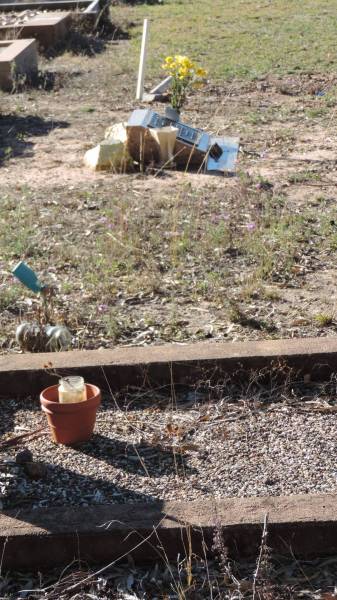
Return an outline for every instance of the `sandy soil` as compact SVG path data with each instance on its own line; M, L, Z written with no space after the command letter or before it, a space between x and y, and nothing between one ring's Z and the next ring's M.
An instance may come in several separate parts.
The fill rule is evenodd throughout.
M332 127L335 110L333 101L322 115L322 94L332 94L336 81L332 76L300 76L285 80L268 78L254 82L234 82L223 85L210 84L190 100L183 115L185 121L221 135L240 136L241 146L236 176L231 178L215 177L193 173L171 172L162 177L151 174L116 175L111 173L94 173L83 166L83 153L103 138L105 129L113 123L127 119L136 104L134 98L135 76L125 65L129 41L107 42L104 51L92 57L61 55L49 61L42 61L42 68L49 72L54 85L51 91L28 89L14 95L1 95L0 143L3 159L0 170L0 187L2 196L19 197L28 190L32 198L32 206L41 206L41 197L53 202L62 198L69 206L75 194L108 195L111 190L118 199L128 196L148 202L161 196L166 197L188 185L194 192L227 197L240 193L242 178L267 179L273 189L273 198L282 193L295 212L305 211L308 204L319 207L321 197L333 204L336 188L337 136ZM336 304L336 272L332 253L325 262L321 259L313 269L313 257L302 257L299 269L304 276L295 282L276 284L278 299L261 300L253 297L245 307L254 318L273 321L269 329L247 327L237 322L231 322L214 303L202 299L197 304L177 295L174 307L170 298L164 306L161 297L139 302L137 307L117 302L116 306L123 320L132 318L133 326L122 326L117 344L154 343L207 338L233 340L271 336L284 337L337 334L334 319ZM147 327L141 324L151 314L155 323L164 322L176 308L181 321L187 322L182 335L149 333ZM109 346L116 342L94 328L87 337L85 347ZM74 331L74 346L83 347L83 340L79 340L78 331L84 327L82 316L78 325L67 318ZM2 314L2 324L9 337L14 325L11 314ZM315 314L331 315L330 322L319 328L313 321ZM2 349L14 348L13 342L3 336ZM17 314L22 312L23 303L14 309ZM161 112L164 106L158 104L154 108ZM84 218L91 219L89 211Z

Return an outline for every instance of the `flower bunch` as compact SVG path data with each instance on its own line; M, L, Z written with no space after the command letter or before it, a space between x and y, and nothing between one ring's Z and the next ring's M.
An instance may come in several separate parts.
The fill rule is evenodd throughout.
M165 72L172 77L171 94L171 103L172 107L179 111L185 102L188 89L191 87L196 87L202 84L207 74L205 70L190 60L187 56L176 55L166 57L162 67Z

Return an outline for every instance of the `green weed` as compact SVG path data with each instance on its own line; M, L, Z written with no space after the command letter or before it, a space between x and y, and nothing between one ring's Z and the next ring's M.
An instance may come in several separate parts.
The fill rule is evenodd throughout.
M314 316L314 320L317 326L321 328L322 327L327 327L333 324L334 319L333 315L324 313L319 313L315 315Z
M19 286L14 286L8 283L7 287L1 286L0 291L0 312L11 308L22 294L22 290L17 287Z
M288 178L289 183L296 184L305 183L307 182L318 181L322 178L321 177L319 173L307 170L291 174Z
M310 108L306 110L306 114L308 118L312 119L316 119L325 116L328 112L328 107L321 106L321 107L314 108Z

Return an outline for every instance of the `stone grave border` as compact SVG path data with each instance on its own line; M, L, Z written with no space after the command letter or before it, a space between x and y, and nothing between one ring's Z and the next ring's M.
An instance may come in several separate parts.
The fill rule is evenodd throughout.
M261 537L265 515L268 515L268 543L276 552L303 557L325 555L337 552L337 494L281 497L210 499L187 502L161 502L129 505L108 505L91 507L30 510L22 509L3 511L0 515L0 555L3 569L38 569L68 564L72 559L80 559L92 563L108 563L130 552L138 562L157 559L161 546L173 561L179 552L183 553L190 536L194 552L202 555L204 543L211 554L212 538L216 529L221 528L231 556L256 557ZM86 379L113 391L127 386L189 384L197 382L206 376L215 382L230 374L242 378L248 371L264 369L281 363L314 380L324 380L337 370L337 338L312 338L234 343L204 343L145 347L117 348L113 350L76 351L52 354L3 355L0 359L0 385L6 396L22 398L36 396L43 387L55 383L55 377L43 367L50 361L53 369L63 374L82 374Z
M15 0L0 0L0 12L4 11L19 12L29 9L58 10L68 10L72 9L85 8L85 12L91 12L93 11L98 12L99 8L98 4L98 0L30 0L25 0L21 1Z
M15 83L16 76L31 76L36 74L38 70L38 61L37 48L35 39L20 39L18 40L0 40L0 51L2 47L3 49L0 55L0 89L6 91L10 91Z
M46 49L56 44L56 42L64 38L71 26L71 12L56 12L49 13L33 17L23 24L18 26L8 25L0 26L0 40L35 38L39 47Z

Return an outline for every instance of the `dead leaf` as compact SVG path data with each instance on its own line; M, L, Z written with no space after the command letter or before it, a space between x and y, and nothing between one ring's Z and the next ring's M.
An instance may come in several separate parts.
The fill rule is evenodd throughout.
M181 427L178 426L171 423L168 423L166 426L166 430L169 435L174 436L180 436L184 434L185 432L185 428Z
M180 446L179 445L179 449L182 453L190 451L197 451L199 450L199 446L195 445L197 444L189 443L187 443Z
M173 427L172 423L167 423L166 427L166 431L170 434L173 434Z

